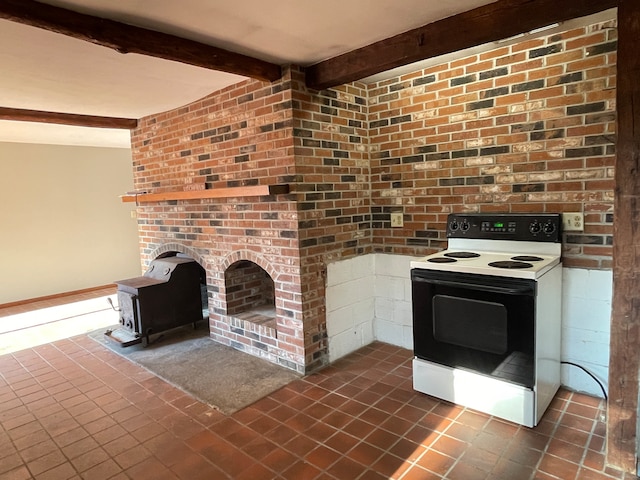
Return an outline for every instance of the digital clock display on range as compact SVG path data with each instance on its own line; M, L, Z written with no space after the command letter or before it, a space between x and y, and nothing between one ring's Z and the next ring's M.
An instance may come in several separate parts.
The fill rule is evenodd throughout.
M494 222L493 227L494 228L504 228L504 223L502 222Z

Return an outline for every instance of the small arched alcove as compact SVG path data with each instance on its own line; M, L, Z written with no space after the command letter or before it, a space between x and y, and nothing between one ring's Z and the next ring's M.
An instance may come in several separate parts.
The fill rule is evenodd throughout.
M226 312L228 316L275 330L276 324L275 290L273 278L266 271L254 262L247 260L240 260L231 264L224 273L225 282Z

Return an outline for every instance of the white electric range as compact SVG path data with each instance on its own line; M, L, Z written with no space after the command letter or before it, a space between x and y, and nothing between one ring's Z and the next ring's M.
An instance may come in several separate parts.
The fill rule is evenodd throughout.
M561 214L454 214L449 216L447 225L448 249L411 262L414 344L414 388L422 392L528 426L536 425L558 389L560 378L561 282Z

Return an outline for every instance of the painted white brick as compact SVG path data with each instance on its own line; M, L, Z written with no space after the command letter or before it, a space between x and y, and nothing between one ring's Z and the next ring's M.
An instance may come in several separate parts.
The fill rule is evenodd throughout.
M371 279L360 278L351 281L342 283L338 285L327 288L326 306L329 311L341 308L360 300L369 297L373 297L373 288L371 288Z
M328 344L329 348L329 358L331 362L336 360L360 348L361 339L359 338L357 331L351 330L329 338Z
M394 303L393 320L395 324L405 326L412 326L412 307L411 303L404 301L396 301Z
M404 343L404 336L401 328L398 327L395 323L382 319L376 318L375 323L375 334L377 339L393 345L400 346Z
M563 268L563 295L566 297L585 298L587 290L589 275L588 270L571 268Z
M350 261L343 261L331 263L327 265L327 286L335 286L353 280L354 276L353 275Z
M359 278L369 278L374 275L375 267L375 255L362 255L364 256L354 257L352 265L352 269L354 277Z
M382 276L375 276L375 296L384 296L396 300L404 300L405 296L405 292L404 279L396 277Z
M387 254L375 254L375 272L377 275L392 276L403 278L409 278L410 274L410 262L419 257L412 257Z
M354 328L355 324L353 316L353 310L352 306L348 306L339 309L327 312L327 333L330 338L336 335L352 329Z
M394 310L394 303L392 300L382 296L375 296L375 318L380 320L391 321L393 320Z
M605 301L610 303L612 298L613 290L612 292L613 282L612 271L589 270L589 280L587 288L586 297L587 298Z

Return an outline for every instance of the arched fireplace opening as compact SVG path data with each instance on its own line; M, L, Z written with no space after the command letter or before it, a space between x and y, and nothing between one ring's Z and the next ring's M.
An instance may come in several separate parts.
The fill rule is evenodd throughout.
M230 265L225 272L226 314L237 319L276 330L276 314L274 281L266 271L254 262L247 260L239 260Z

